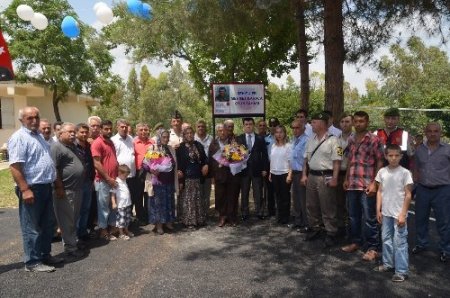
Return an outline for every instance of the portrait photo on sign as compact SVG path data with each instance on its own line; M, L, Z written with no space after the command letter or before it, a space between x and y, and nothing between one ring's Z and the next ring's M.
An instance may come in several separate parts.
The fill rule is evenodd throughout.
M218 102L227 102L230 100L230 96L229 87L227 86L217 86L215 92L215 101Z

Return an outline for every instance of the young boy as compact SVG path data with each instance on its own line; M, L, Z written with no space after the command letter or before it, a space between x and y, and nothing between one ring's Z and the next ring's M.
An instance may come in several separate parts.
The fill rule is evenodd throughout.
M375 267L374 270L380 272L396 271L391 280L397 282L403 282L408 276L408 268L407 215L411 199L411 190L413 182L411 174L408 170L399 165L402 155L400 146L392 144L387 146L385 150L385 157L388 162L388 166L381 168L376 176L375 180L378 184L377 199L377 221L382 224L382 265Z
M111 194L112 210L117 208L116 223L116 227L119 228L119 238L125 240L129 240L133 235L128 229L131 219L131 209L132 201L131 203L130 193L126 183L126 179L130 172L130 168L126 165L123 164L118 167L118 176L116 180L118 184L117 188L111 190Z

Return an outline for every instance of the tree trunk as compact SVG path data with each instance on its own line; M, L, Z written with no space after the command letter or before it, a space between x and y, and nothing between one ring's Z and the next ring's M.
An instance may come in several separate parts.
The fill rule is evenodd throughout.
M344 49L343 28L342 0L324 0L324 44L325 66L325 109L331 111L333 114L336 126L339 116L343 113L344 98L343 85L344 81L343 72L343 65L345 57Z
M57 93L57 87L55 84L53 87L53 94L52 98L53 108L56 120L57 121L62 121L61 118L58 104L60 100Z
M298 41L297 48L299 53L300 71L300 108L304 109L308 111L309 109L310 83L309 74L309 62L307 40L306 34L305 13L305 8L306 4L304 0L297 0L297 12L298 34Z

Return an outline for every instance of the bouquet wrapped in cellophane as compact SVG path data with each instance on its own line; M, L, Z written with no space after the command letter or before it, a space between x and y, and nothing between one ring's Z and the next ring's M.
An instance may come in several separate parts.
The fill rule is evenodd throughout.
M247 167L247 162L249 154L247 148L243 145L234 142L226 145L222 148L224 149L220 149L212 156L219 164L219 166L224 166L229 167L232 174L235 175L243 170Z
M143 167L147 170L149 171L151 170L155 170L159 172L169 172L172 170L173 166L171 158L164 151L156 149L157 148L149 148L144 157L143 163Z

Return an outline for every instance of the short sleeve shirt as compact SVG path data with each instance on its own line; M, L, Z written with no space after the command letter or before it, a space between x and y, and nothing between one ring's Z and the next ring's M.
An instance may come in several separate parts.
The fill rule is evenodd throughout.
M154 144L154 141L151 139L143 140L137 137L134 141L134 152L136 169L139 170L141 169L143 160L146 153L150 145Z
M135 157L135 153L133 139L131 136L127 135L126 138L121 137L118 133L111 138L111 140L114 144L114 146L116 151L116 155L119 165L124 164L129 167L131 171L129 177L134 177L136 173Z
M308 159L308 165L311 170L321 171L326 170L333 170L333 161L341 161L343 152L336 137L327 133L320 139L315 135L309 139L307 143L305 153L303 157ZM317 147L324 139L324 141L316 151L313 156L312 153Z
M110 193L115 193L116 197L116 200L117 208L124 208L132 205L130 192L126 183L127 182L123 180L118 177L115 179L118 184L117 188L111 188Z
M105 138L101 135L95 139L91 146L91 150L93 158L99 157L102 165L108 176L115 180L118 174L118 164L114 144L109 140L103 139ZM102 180L104 178L96 171L96 181Z
M382 188L381 192L382 196L382 215L392 217L398 219L398 215L402 210L405 197L405 186L413 184L412 176L410 171L400 166L399 166L394 169L390 169L389 167L384 167L379 170L375 179L377 182L381 184Z
M50 147L41 134L34 132L23 126L13 134L8 141L9 164L11 165L17 163L22 164L22 169L24 177L28 185L39 184L45 184L52 183L56 177L56 173L54 164L50 154Z
M75 145L69 146L64 144L60 142L57 142L52 145L51 150L51 154L54 161L57 173L60 173L63 184L65 189L75 190L81 188L85 179L85 169L84 165L82 161L82 157L79 157Z
M177 135L173 129L170 129L170 132L168 145L172 146L170 147L175 147L175 146L180 144L183 140L182 135Z

